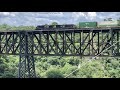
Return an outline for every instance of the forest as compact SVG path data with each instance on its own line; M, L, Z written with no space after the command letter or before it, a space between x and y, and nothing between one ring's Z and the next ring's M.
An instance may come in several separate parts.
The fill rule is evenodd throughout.
M120 58L114 57L100 57L92 61L87 61L91 58L89 57L84 58L86 57L81 58L78 56L63 56L65 57L59 56L34 56L35 60L36 74L38 79L39 78L120 78ZM18 78L18 70L19 56L7 55L0 55L0 78ZM0 29L1 31L8 30L33 30L36 28L33 26L10 26L6 24L2 24L1 26L0 24Z

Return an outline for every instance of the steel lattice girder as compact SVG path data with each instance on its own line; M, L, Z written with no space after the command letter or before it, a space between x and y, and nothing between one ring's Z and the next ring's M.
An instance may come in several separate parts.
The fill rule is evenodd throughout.
M82 29L84 30L79 29L81 30L73 30L55 31L34 31L24 31L4 32L0 32L0 54L17 55L21 54L19 53L21 52L25 52L24 49L24 44L22 49L20 49L21 40L25 41L24 40L24 37L20 37L19 34L20 33L25 33L29 40L26 44L32 44L32 45L28 50L29 55L44 55L53 56L51 55L58 56L62 56L60 55L67 56L81 56L79 55L86 56L92 56L96 55L100 53L106 48L115 43L115 41L119 41L119 33L120 29L115 29L97 30L89 29L91 30ZM102 53L101 56L107 55L114 56L116 52L118 55L119 51L119 43L118 43L114 46L117 48L112 47L108 50L111 50L111 54L109 51L108 54L106 54ZM29 53L31 48L32 49L33 49L32 53ZM29 42L31 42L33 43L29 43ZM116 50L113 49L118 49Z

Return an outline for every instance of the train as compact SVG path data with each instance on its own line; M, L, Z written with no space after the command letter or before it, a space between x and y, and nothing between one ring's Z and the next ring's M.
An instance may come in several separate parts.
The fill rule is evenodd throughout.
M109 21L95 22L79 22L79 26L77 27L78 26L74 24L70 24L58 25L38 25L35 30L40 30L53 29L71 29L84 28L98 28L111 27L120 27L120 22L116 20L117 21Z

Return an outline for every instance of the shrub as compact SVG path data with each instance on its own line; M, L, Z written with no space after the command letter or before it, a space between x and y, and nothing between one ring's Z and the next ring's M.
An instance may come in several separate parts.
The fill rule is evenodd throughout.
M49 78L64 78L64 77L60 70L54 69L52 69L46 72L46 77Z

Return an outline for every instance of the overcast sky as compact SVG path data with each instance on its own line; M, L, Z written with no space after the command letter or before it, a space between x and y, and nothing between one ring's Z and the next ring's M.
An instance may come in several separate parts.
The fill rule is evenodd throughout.
M120 12L0 12L0 24L4 24L5 23L11 25L19 26L20 25L33 25L35 26L45 24L50 24L52 22L58 22L60 24L66 24L64 23L68 24L66 23L71 24L75 24L81 21L81 22L88 21L104 21L102 20L108 17L110 17L114 19L115 20L119 18L120 16Z

